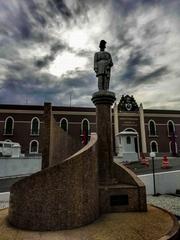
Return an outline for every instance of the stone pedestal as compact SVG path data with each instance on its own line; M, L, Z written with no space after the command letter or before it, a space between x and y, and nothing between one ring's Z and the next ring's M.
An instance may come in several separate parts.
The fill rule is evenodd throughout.
M98 139L98 150L97 154L98 158L99 178L100 185L101 184L110 184L112 180L113 176L112 170L113 158L113 152L112 131L112 112L111 107L115 100L116 100L115 95L113 92L101 90L102 91L95 92L92 97L92 102L95 104L96 108L96 124Z
M137 177L135 174L121 164L120 166L113 162L113 152L112 129L112 111L111 107L115 100L115 94L112 92L102 90L104 91L95 92L93 95L92 100L96 107L96 129L98 137L97 146L98 169L99 185L99 192L100 214L108 213L112 212L135 211L147 211L145 186Z

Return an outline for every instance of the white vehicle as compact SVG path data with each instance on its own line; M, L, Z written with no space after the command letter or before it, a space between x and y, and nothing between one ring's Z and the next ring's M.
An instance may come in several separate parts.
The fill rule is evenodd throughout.
M7 157L7 156L10 157L20 157L21 153L21 147L19 143L14 142L0 141L0 156Z

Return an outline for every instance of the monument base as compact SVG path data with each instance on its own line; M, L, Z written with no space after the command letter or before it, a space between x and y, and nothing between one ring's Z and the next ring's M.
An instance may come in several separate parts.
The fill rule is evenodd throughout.
M146 196L145 187L143 183L131 172L122 166L117 164L113 162L113 151L112 128L112 109L111 107L114 102L116 98L114 93L109 91L101 91L95 92L92 97L92 100L96 107L96 123L98 139L97 144L98 169L99 181L99 189L100 209L100 213L120 212L131 211L147 211Z
M115 185L110 185L102 186L104 185L99 186L99 190L100 208L100 212L103 213L122 212L129 212L140 211L138 201L139 203L139 192L136 186L125 184L117 184Z
M87 239L96 240L94 239L103 240L105 239L108 240L124 239L129 240L144 240L161 239L172 240L179 239L179 235L178 231L179 227L176 218L171 214L166 211L152 206L148 206L148 212L118 213L105 214L101 216L98 220L91 224L78 228L72 230L60 231L46 231L42 232L38 231L26 231L15 228L8 224L7 219L6 221L8 209L0 210L0 239L9 240L25 240L29 239L38 240L55 240L59 239L64 240L75 240L73 239L82 240Z

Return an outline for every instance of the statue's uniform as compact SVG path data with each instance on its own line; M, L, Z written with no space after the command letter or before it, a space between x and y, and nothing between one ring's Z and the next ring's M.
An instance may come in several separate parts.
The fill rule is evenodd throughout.
M105 51L101 51L96 53L95 52L94 61L94 69L98 78L98 84L99 90L107 90L109 87L110 76L110 72L111 68L113 65L112 59L110 53L109 53Z

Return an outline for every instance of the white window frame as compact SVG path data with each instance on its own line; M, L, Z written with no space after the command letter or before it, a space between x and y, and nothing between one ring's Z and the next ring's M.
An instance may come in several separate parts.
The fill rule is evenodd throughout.
M127 132L131 131L134 132L138 134L136 130L133 128L127 128L122 131L129 131Z
M69 124L67 118L61 118L60 122L60 126L61 128L61 124L63 120L65 120L67 125L67 131L65 132L68 132L69 126Z
M7 139L3 141L7 142L11 142L13 141L9 139Z
M156 151L157 149L156 153L160 152L159 151L159 149L157 141L153 140L150 142L150 152L152 152L152 144L155 143L156 145Z
M31 121L31 130L30 135L37 136L39 135L40 131L40 121L38 117L33 117ZM38 122L38 133L32 133L33 126L33 122L36 118Z
M171 136L169 132L169 123L171 122L173 126L173 130L175 134L175 123L171 120L170 119L167 123L167 124L168 137L170 137Z
M169 152L172 153L172 150L171 145L172 141L170 141L169 144ZM175 144L176 153L178 153L178 149L176 141Z
M88 119L86 118L84 118L81 122L81 136L83 136L83 125L84 121L87 121L88 123L88 136L90 136L90 123Z
M151 118L148 122L148 128L149 136L152 137L150 136L154 137L157 136L156 122L152 119ZM150 126L151 122L153 122L155 131L155 135L152 135L150 130Z
M38 141L33 139L33 140L30 141L29 146L29 154L38 154L39 152L39 142ZM37 144L37 151L36 152L32 152L31 150L33 141L34 142L38 143Z
M13 135L14 129L14 118L12 116L8 116L7 118L6 116L4 127L4 135ZM6 133L7 121L9 118L12 119L12 132L10 133Z

